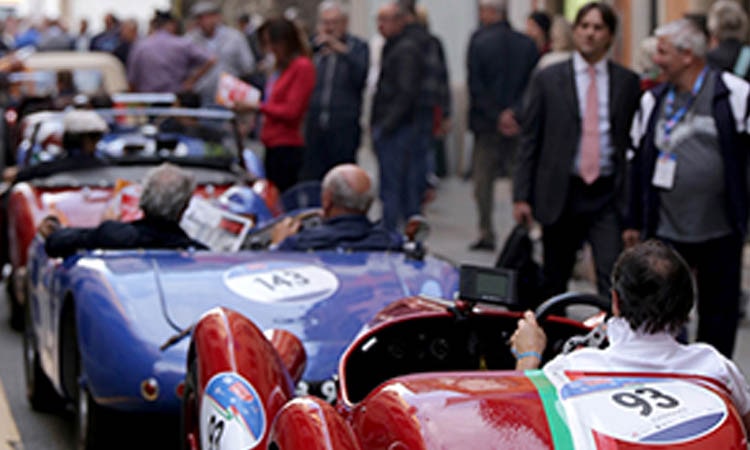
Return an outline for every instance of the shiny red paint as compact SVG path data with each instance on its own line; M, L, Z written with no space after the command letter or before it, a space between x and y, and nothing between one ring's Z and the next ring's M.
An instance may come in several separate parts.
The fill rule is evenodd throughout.
M290 376L295 383L300 380L304 372L306 365L306 353L303 345L300 339L292 333L285 330L277 329L273 329L264 333L266 337L276 350Z
M196 400L201 401L207 383L214 375L225 372L235 372L251 382L261 399L269 422L276 416L278 412L294 395L292 381L281 358L274 347L250 320L238 313L224 308L215 308L206 313L193 331L194 354L197 358L197 379ZM267 431L257 448L265 448L268 437ZM193 429L196 442L200 442L198 431ZM198 405L194 411L201 411Z
M282 409L275 420L270 435L270 442L275 443L278 449L328 450L332 449L341 450L361 450L350 426L338 413L333 407L322 400L314 397L306 397L293 400Z
M546 448L552 448L552 442L543 407L535 386L523 374L516 372L466 372L458 373L423 374L400 377L382 385L354 407L351 416L352 427L359 438L363 449L409 448L415 449Z

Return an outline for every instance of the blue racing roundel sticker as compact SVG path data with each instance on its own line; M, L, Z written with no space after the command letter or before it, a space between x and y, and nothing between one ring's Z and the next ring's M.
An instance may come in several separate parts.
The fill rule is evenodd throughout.
M266 431L267 425L267 418L263 403L254 386L238 374L231 372L225 372L213 376L207 384L202 399L200 421L200 433L202 448L215 450L244 449L251 449L256 447L261 441Z
M263 303L281 303L314 302L328 298L338 290L340 283L335 274L323 267L317 266L311 264L286 261L270 261L244 264L232 267L224 273L224 282L227 287L236 294L251 301Z

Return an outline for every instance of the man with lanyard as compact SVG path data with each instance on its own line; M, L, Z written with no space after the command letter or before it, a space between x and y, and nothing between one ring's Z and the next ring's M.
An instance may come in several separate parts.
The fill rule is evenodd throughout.
M728 357L732 356L737 326L743 240L747 229L748 203L746 184L748 94L750 87L745 81L733 75L706 68L706 36L690 20L679 20L657 28L658 46L653 60L660 68L667 82L644 94L631 131L635 151L631 164L631 186L626 227L623 238L627 247L643 239L653 237L663 240L680 252L695 273L699 295L698 308L698 340L711 344Z

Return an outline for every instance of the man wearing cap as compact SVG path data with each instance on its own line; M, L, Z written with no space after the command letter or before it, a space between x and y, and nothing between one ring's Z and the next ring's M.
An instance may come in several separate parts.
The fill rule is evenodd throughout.
M216 64L210 71L195 84L195 91L200 94L204 106L214 103L219 77L223 72L238 77L251 73L255 62L252 52L245 37L237 30L226 26L221 23L221 14L218 5L208 1L200 1L191 7L190 14L195 20L197 26L195 30L188 34L188 38L204 49L216 59Z
M164 92L173 93L192 90L195 83L201 77L215 64L215 60L207 51L185 38L175 35L176 23L170 12L157 11L152 22L155 30L151 35L136 42L128 57L127 64L127 75L131 90L137 92Z
M103 118L93 111L85 110L72 110L65 115L63 121L63 147L65 151L65 156L48 162L22 168L14 167L8 167L3 171L3 180L10 183L27 181L36 178L45 177L60 172L102 166L107 162L96 157L95 153L97 144L103 135L109 129Z

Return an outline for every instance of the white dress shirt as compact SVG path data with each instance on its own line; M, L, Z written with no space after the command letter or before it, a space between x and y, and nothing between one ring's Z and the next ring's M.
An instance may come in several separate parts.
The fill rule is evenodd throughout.
M678 343L671 334L664 332L649 334L632 330L625 318L613 317L607 323L607 334L610 346L603 350L591 348L580 349L565 355L559 355L543 367L545 371L563 371L567 370L611 372L669 372L690 375L699 375L719 381L729 390L733 403L742 416L750 412L750 388L744 376L737 366L711 346L701 343L686 345Z

